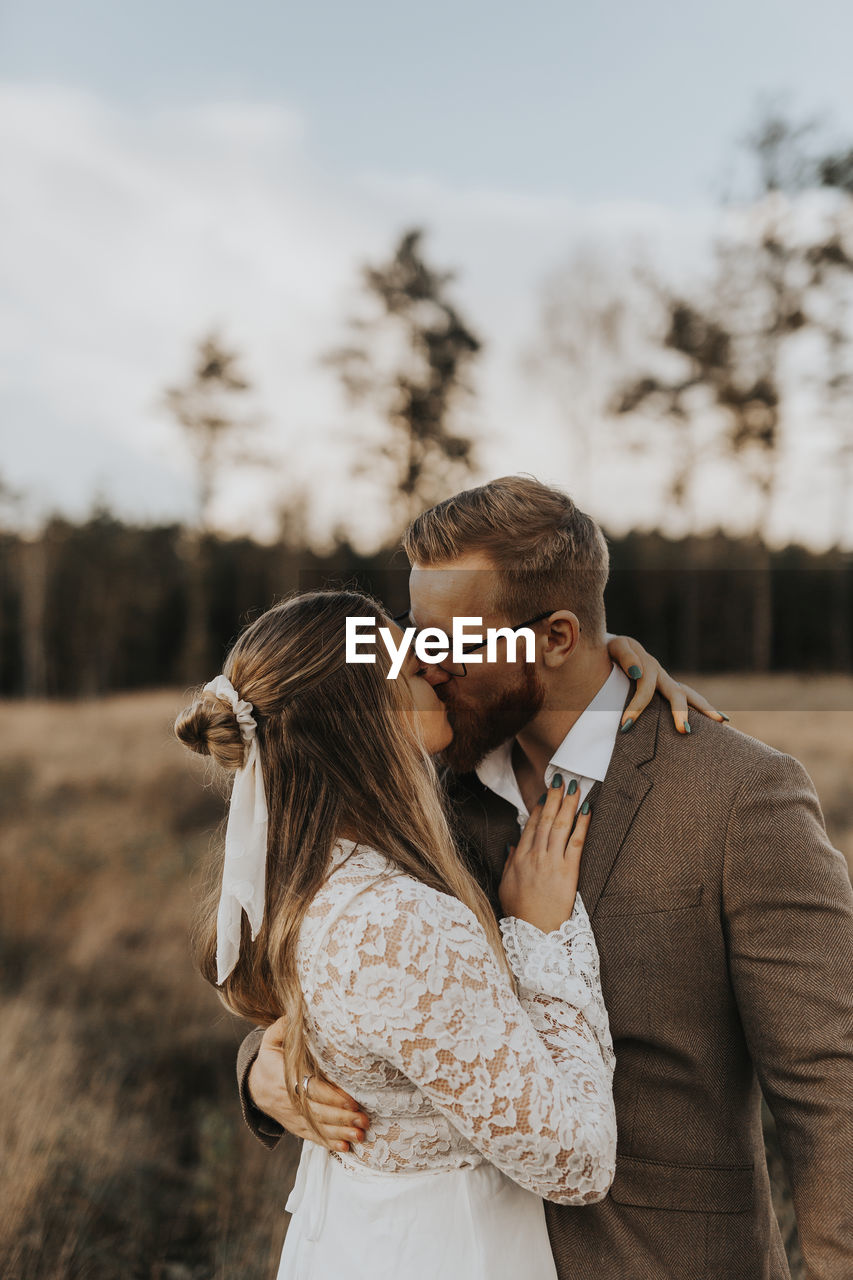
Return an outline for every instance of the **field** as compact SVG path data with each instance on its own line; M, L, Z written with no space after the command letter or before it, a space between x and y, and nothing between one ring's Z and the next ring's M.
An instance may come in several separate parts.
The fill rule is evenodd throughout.
M244 1030L193 971L186 944L194 881L223 811L222 796L211 783L204 762L192 758L170 735L181 694L170 691L83 703L5 703L0 740L0 968L2 972L0 1064L0 1275L9 1280L272 1280L285 1228L284 1204L294 1169L295 1143L269 1155L245 1130L239 1115L233 1072L235 1051ZM800 757L817 785L833 841L850 855L853 845L853 680L699 678L694 682L732 716L734 725Z
M243 1030L192 968L187 941L193 882L223 808L217 791L200 786L206 769L169 735L180 694L162 693L79 704L5 704L0 759L3 891L0 926L4 983L0 1109L4 1158L0 1172L0 1274L7 1280L205 1280L239 1276L248 1280L274 1277L284 1231L286 1199L296 1143L271 1158L243 1126L236 1104L233 1061Z

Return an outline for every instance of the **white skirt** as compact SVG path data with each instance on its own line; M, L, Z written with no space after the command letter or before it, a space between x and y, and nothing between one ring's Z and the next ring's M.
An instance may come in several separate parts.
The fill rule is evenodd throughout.
M305 1140L294 1187L285 1207L292 1214L276 1280L419 1280L557 1280L545 1222L543 1200L518 1185L488 1162L467 1169L392 1173L346 1167L325 1148Z

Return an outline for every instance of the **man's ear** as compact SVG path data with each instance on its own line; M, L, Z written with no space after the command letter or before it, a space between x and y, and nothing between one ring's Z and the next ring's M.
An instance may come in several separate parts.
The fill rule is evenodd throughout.
M545 633L542 648L543 663L550 668L556 668L562 665L576 649L580 641L581 625L576 615L568 610L557 610L547 620L547 629Z

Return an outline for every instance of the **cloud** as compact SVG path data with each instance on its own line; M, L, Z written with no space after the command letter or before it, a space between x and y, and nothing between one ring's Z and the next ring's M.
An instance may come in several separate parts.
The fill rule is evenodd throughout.
M628 261L638 243L664 253L673 271L687 270L707 243L711 216L634 203L587 206L563 197L446 185L429 176L370 174L344 179L323 171L311 156L310 122L280 103L216 102L139 115L67 86L0 84L0 162L4 176L0 201L0 349L3 364L4 440L0 471L15 487L27 489L33 512L55 505L80 515L98 492L140 519L182 517L191 511L192 469L179 434L160 406L163 388L186 376L195 340L215 326L242 353L266 422L264 444L280 461L261 473L225 477L217 513L225 526L272 535L276 503L301 485L309 489L317 532L356 517L364 540L382 531L381 495L353 494L349 472L357 445L333 378L317 357L339 340L361 262L383 258L405 226L426 225L431 258L460 268L455 296L488 345L478 380L484 473L526 470L571 485L573 452L554 405L532 390L520 367L519 351L535 332L538 289L544 276L580 243L597 245L614 261ZM653 520L658 500L657 472L621 469L618 457L584 500L605 517Z
M333 410L334 400L313 365L318 347L330 337L338 290L348 278L357 249L357 234L330 191L306 177L302 147L303 121L282 107L220 104L137 120L86 94L51 87L5 86L0 93L0 149L5 177L2 199L3 288L0 334L8 374L4 390L15 411L3 462L13 481L74 509L88 503L86 469L95 485L119 488L128 508L147 515L182 514L175 506L175 475L189 479L188 463L174 429L157 407L163 385L184 375L194 340L215 325L242 350L285 451L299 442L302 462L305 431ZM59 461L71 439L79 465L69 468ZM132 475L143 462L135 495Z

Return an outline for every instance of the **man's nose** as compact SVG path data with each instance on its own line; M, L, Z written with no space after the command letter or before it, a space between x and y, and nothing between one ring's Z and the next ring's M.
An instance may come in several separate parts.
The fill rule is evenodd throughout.
M452 674L444 670L441 666L425 664L425 669L424 678L434 687L438 685L445 684L453 678Z

